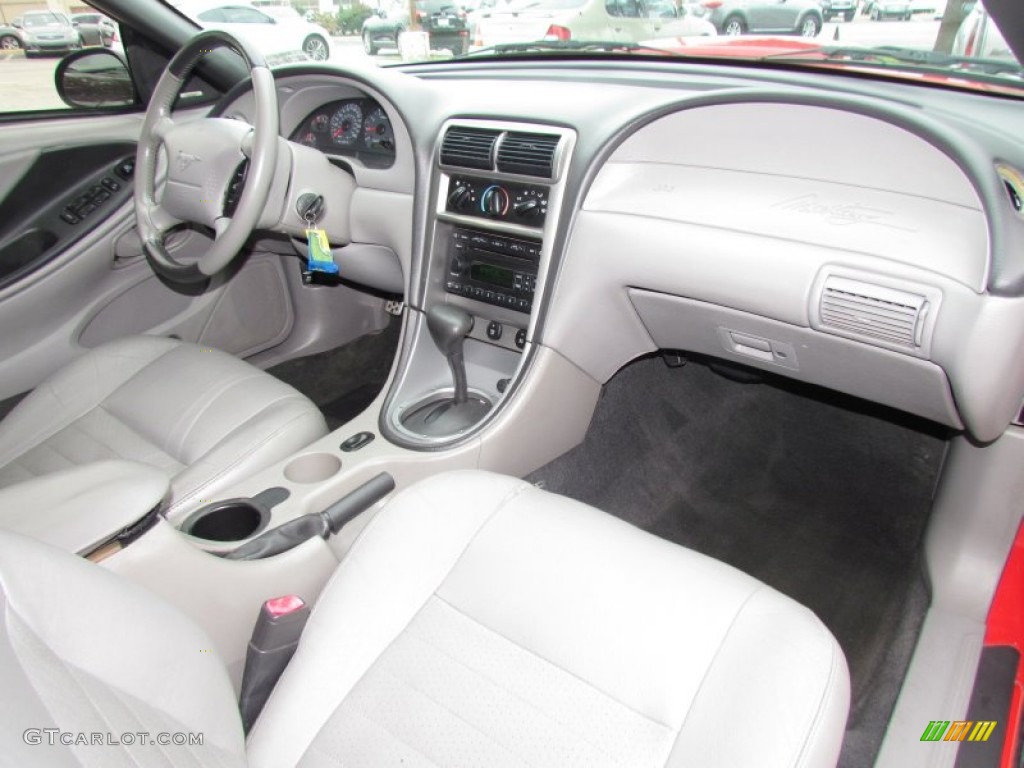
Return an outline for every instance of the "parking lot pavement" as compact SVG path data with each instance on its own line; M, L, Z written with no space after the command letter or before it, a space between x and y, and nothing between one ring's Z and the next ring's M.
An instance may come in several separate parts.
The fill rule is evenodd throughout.
M886 45L928 50L933 48L941 22L928 17L917 16L909 21L873 21L859 14L852 22L831 21L824 25L818 39L826 44L830 42L852 45L877 46Z
M57 55L30 59L26 59L21 51L11 52L3 51L0 55L0 112L58 109L66 107L58 95L54 83L54 71L61 57Z

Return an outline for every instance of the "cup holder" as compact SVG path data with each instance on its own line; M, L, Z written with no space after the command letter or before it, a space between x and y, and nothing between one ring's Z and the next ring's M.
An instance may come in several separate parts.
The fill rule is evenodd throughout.
M180 527L181 531L192 536L210 541L229 542L242 540L250 537L261 531L267 523L271 514L267 508L251 499L238 498L216 502L205 506L192 513Z
M334 476L341 469L342 463L341 459L331 453L314 453L298 457L284 467L284 476L290 481L304 484L320 482Z

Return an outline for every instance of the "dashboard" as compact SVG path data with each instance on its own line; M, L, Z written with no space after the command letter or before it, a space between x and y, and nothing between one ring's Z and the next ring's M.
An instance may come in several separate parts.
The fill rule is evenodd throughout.
M462 307L476 318L467 364L498 414L528 382L538 353L555 354L600 384L635 357L663 349L712 355L861 397L964 431L981 441L993 440L1018 418L1024 393L1024 220L1021 214L1024 121L1018 102L964 92L833 75L695 65L560 62L500 64L462 62L396 69L309 67L286 68L278 76L283 131L295 142L353 160L352 236L343 253L372 253L356 277L373 288L377 269L398 275L406 303L418 313L441 301ZM414 387L442 386L445 365L417 358L424 333L407 339L386 409L395 410ZM416 444L391 422L388 437L401 444ZM231 108L246 112L246 97L235 93Z

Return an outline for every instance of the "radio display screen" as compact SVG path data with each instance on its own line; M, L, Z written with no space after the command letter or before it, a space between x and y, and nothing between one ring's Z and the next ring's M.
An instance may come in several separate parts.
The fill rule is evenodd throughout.
M514 274L513 270L504 268L490 264L476 262L471 265L470 272L471 279L484 283L510 289L514 287Z

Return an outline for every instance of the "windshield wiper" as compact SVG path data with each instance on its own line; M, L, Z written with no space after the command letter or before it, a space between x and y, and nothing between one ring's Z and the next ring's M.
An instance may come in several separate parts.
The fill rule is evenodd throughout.
M466 57L485 55L513 53L549 52L623 52L648 50L661 53L655 49L633 43L619 41L581 40L541 40L530 42L513 42L497 44L469 52Z
M851 61L863 65L885 67L894 64L910 64L916 69L947 74L960 73L980 74L1000 78L1004 83L1007 75L1019 78L1024 77L1024 68L1012 61L971 57L926 50L895 46L860 47L852 46L823 46L795 51L765 55L761 60L796 60ZM821 55L824 59L815 59Z

